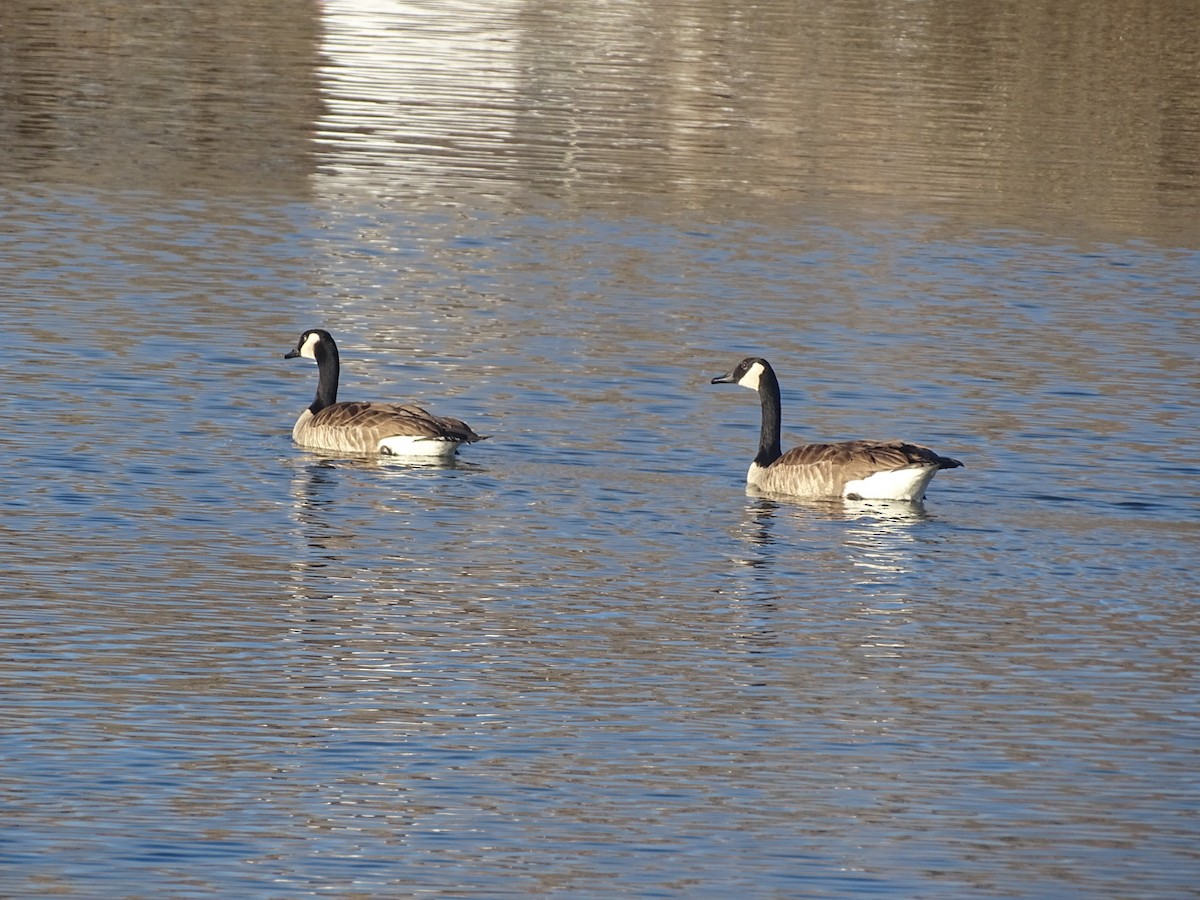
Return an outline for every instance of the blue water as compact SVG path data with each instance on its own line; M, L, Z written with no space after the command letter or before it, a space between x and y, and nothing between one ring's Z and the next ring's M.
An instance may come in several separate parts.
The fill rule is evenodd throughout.
M1189 385L1174 376L1194 366L1184 328L1196 255L1134 247L1055 247L1026 234L929 243L919 236L798 227L776 247L777 264L731 261L728 246L766 239L753 225L681 230L646 221L459 220L448 234L433 220L404 301L378 283L383 260L346 251L364 220L399 244L416 227L409 217L367 207L322 223L329 273L307 274L313 227L301 209L254 209L218 241L201 241L185 207L147 213L130 234L129 197L89 197L82 213L63 208L35 253L9 253L10 480L5 499L6 868L18 893L41 882L121 894L148 879L170 893L459 892L1051 895L1082 879L1089 891L1168 895L1189 885L1194 825L1194 474L1187 442L1197 423ZM968 468L940 474L924 507L790 503L749 497L740 486L757 431L753 396L706 383L742 355L768 348L784 380L787 425L807 437L903 434L965 459ZM316 383L308 363L280 359L305 325L336 327L348 371L343 395L418 398L493 435L447 469L325 459L291 447L289 427ZM844 259L858 309L830 302L844 287L802 261L815 253ZM490 290L431 297L456 270L468 270ZM185 278L169 276L172 253L140 243L151 231L192 259ZM878 256L898 259L886 284L866 282ZM311 299L326 279L339 289L323 313ZM229 269L251 275L216 292ZM200 203L195 216L233 215Z
M1197 544L1197 241L1164 206L1158 223L1126 193L1107 224L1075 221L1050 197L1041 218L1019 203L925 202L820 188L763 151L760 190L734 191L713 171L737 168L729 146L663 160L651 145L604 147L587 104L575 183L542 155L563 139L563 121L496 138L442 160L429 147L392 159L367 126L338 139L329 103L306 179L217 182L206 168L164 187L169 155L144 147L156 179L138 187L87 168L0 181L0 325L6 338L0 586L0 894L87 896L1179 897L1191 894L1198 873ZM708 382L751 352L769 357L783 381L785 441L903 436L966 462L934 479L926 504L804 503L747 495L743 479L757 440L758 406L749 392ZM445 467L330 458L294 448L289 429L316 387L311 362L281 359L306 327L329 327L342 347L344 398L415 400L493 436ZM696 191L626 192L625 173L696 177ZM580 28L579 42L622 31L612 13ZM461 97L432 92L423 114L469 109ZM269 157L274 133L232 138ZM460 139L471 117L450 116L446 133ZM780 82L762 101L784 103L793 88ZM22 144L22 173L45 160ZM86 61L98 67L112 49L87 47ZM1042 184L1033 178L1021 196L1035 206ZM346 29L358 15L328 3Z

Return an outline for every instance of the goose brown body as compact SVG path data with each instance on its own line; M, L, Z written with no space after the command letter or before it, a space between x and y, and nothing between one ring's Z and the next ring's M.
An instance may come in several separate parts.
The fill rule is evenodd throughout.
M296 421L292 433L294 442L306 448L353 455L397 455L446 457L454 455L460 445L485 439L459 419L434 415L417 405L380 402L337 401L337 387L340 374L340 358L335 341L327 331L316 329L304 332L295 348L285 358L303 357L314 359L318 365L318 387L315 399Z
M856 499L874 497L873 487L878 487L886 493L897 495L879 499L921 500L929 482L940 469L961 466L960 462L942 457L925 447L900 441L856 441L810 444L791 449L767 466L752 464L747 483L769 492L811 497L845 497ZM883 488L888 479L880 476L891 472L894 491ZM874 477L880 480L870 487L863 484Z
M857 440L802 445L784 452L780 450L781 412L780 393L777 377L767 361L758 357L747 357L727 375L712 379L712 383L734 383L758 391L763 413L759 450L747 472L747 484L764 491L810 498L883 499L917 501L923 499L927 486L939 470L963 466L960 461L940 455L924 446L898 440L882 441Z
M297 444L309 448L359 455L402 455L403 438L409 440L412 455L443 455L454 452L459 445L483 439L462 421L447 417L436 416L415 405L351 401L339 403L324 408L315 414L306 408L294 425L293 438ZM429 444L427 452L420 449L422 444Z

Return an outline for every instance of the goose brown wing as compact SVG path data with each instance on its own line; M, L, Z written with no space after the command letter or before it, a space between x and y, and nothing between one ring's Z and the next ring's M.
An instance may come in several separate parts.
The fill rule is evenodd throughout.
M913 467L935 466L940 469L962 466L960 462L939 455L925 447L900 441L871 441L855 440L843 442L810 444L790 449L773 463L771 467L812 467L825 472L838 472L843 481L852 481L868 477L874 473Z
M459 419L437 416L416 405L353 401L332 404L318 412L311 422L314 427L352 429L360 433L369 433L377 440L399 436L407 436L468 443L483 439Z

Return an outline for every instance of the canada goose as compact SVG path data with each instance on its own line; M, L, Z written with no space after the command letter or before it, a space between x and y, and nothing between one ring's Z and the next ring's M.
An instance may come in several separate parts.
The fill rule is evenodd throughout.
M302 334L295 348L284 355L285 359L303 357L315 360L318 365L318 385L314 401L298 418L292 431L293 441L306 448L358 455L387 455L437 457L453 457L460 445L485 439L460 420L436 416L415 405L367 402L337 402L340 361L337 345L328 331L312 328Z
M757 357L746 357L729 373L712 379L711 383L732 383L757 391L761 399L762 419L759 449L747 472L747 484L765 491L811 498L881 499L886 500L921 501L925 490L938 470L963 466L958 460L944 457L925 447L899 441L880 442L857 440L834 443L803 445L782 453L780 443L781 421L780 387L775 373L767 360Z

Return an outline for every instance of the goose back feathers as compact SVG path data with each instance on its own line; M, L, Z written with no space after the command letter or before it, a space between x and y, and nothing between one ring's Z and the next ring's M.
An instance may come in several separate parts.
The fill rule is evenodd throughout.
M762 418L759 449L747 473L747 483L763 491L809 498L879 499L917 501L923 499L927 486L939 470L963 466L961 462L938 454L926 447L901 441L854 441L808 444L781 452L781 408L779 384L774 371L766 360L758 357L746 357L730 373L712 379L712 383L732 383L757 391L760 395Z
M285 354L284 358L304 357L316 360L318 367L318 386L314 400L296 421L292 433L294 442L306 448L359 456L384 455L434 457L453 457L460 445L485 439L460 420L431 414L419 405L354 401L337 402L337 393L340 370L340 358L336 344L328 331L313 329L303 333L294 349Z

